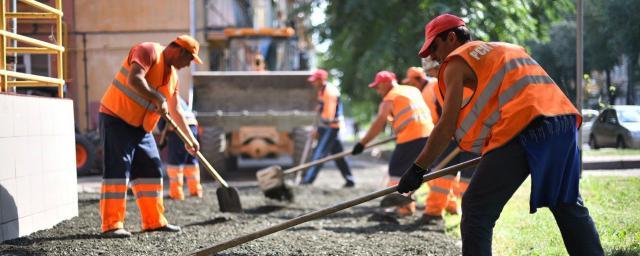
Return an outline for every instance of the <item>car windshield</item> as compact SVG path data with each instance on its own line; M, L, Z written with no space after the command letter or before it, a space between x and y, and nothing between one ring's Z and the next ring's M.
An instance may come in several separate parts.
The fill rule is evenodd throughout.
M636 122L640 122L640 108L636 109L636 108L632 109L617 109L617 114L620 121L620 122L627 123Z

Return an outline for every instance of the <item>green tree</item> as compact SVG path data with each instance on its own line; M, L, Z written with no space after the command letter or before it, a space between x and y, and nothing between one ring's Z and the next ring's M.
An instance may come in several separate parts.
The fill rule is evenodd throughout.
M529 1L509 0L450 1L442 0L390 0L384 1L350 0L348 1L329 1L326 11L327 21L316 28L322 40L331 40L332 44L325 56L321 56L321 67L339 70L342 90L347 97L352 110L349 114L359 121L368 120L375 111L379 98L366 85L372 81L376 72L385 69L392 71L402 77L407 67L421 65L417 53L424 40L424 26L431 18L446 12L457 15L466 20L476 39L496 40L522 44L528 40L546 40L546 32L552 22L561 18L574 8L572 0L533 0ZM319 0L313 3L318 4Z
M606 7L610 2L597 0L586 0L584 6L584 58L584 70L587 71L593 70L604 71L606 78L606 83L601 92L602 95L607 95L609 105L613 105L615 100L614 90L608 90L612 87L611 80L611 71L614 66L618 64L618 58L622 51L615 45L614 38L614 30L607 16Z
M624 55L627 61L627 73L629 85L627 95L627 104L635 104L635 85L640 79L640 66L639 62L640 48L640 17L640 0L610 0L605 3L606 15L610 25L609 29L612 34L609 38L613 39L614 43L614 48L619 49Z

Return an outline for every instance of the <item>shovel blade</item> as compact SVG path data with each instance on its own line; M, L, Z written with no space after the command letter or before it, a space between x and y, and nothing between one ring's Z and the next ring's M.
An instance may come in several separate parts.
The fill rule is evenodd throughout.
M285 201L292 202L294 198L293 194L289 188L287 188L283 183L281 187L276 187L266 190L263 191L265 196L269 198L281 201Z
M243 212L242 207L238 193L236 189L232 187L221 187L216 190L216 192L219 204L220 212L231 212L238 213Z
M387 195L382 199L380 203L380 207L386 208L389 207L397 207L406 205L414 201L411 197L408 197L398 193L393 193L388 195Z
M260 170L256 172L256 176L260 189L265 192L272 189L276 189L280 187L284 186L284 176L281 166L274 165Z

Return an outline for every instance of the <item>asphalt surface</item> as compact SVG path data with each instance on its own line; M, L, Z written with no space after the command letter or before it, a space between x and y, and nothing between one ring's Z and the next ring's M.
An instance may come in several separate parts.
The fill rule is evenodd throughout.
M342 188L344 181L337 170L331 166L325 167L313 186L291 186L296 196L295 202L289 204L266 199L254 181L231 182L239 191L245 213L236 214L219 212L214 183L205 183L205 195L204 199L192 198L179 202L165 198L166 217L169 221L182 227L183 231L179 233L144 232L140 230L139 212L134 200L130 198L128 202L125 228L134 233L130 239L103 239L100 235L100 219L98 209L99 178L82 178L79 187L79 216L61 223L50 229L39 231L26 237L6 241L0 245L0 255L179 255L280 223L312 211L332 205L382 188L386 166L385 162L368 160L351 161L357 184L356 188ZM253 241L223 252L219 255L460 255L460 242L444 234L443 226L426 226L417 224L419 213L412 217L400 219L376 218L381 211L378 199Z

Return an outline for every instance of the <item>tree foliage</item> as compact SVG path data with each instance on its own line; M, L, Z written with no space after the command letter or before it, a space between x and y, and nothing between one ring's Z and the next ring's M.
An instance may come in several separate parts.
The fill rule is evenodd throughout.
M640 0L607 0L604 5L605 14L608 21L605 26L607 26L611 36L610 37L613 41L613 50L622 52L627 60L627 67L628 83L633 86L629 86L627 94L627 104L635 104L635 92L634 88L637 82L640 81L640 66L639 62L640 52L640 21Z
M603 71L607 77L606 85L602 89L602 95L608 94L609 104L614 104L613 91L608 90L613 86L609 78L610 72L620 62L620 56L624 55L627 60L628 81L632 84L639 80L638 67L638 53L640 49L640 44L637 43L640 38L640 16L640 0L612 0L608 1L592 0L585 0L583 14L584 24L583 38L584 46L584 70L586 74L592 71ZM550 75L569 96L573 100L575 96L575 72L576 68L575 33L575 13L566 17L564 21L553 24L550 33L550 40L545 42L529 42L533 57L541 64ZM627 104L634 104L634 86L631 86L627 92Z
M360 121L367 120L374 111L379 99L366 85L373 80L375 73L384 69L393 71L401 77L408 66L419 66L420 62L417 53L424 41L424 26L431 18L446 12L460 16L466 21L475 38L483 40L497 40L520 44L530 40L547 40L546 33L553 21L560 19L574 8L572 0L488 0L466 1L428 0L391 0L381 1L359 0L339 1L328 1L326 12L327 21L317 27L322 40L330 40L332 43L327 53L321 57L321 67L338 70L343 93L350 96L349 104L353 110L350 114ZM323 0L315 0L315 4Z

